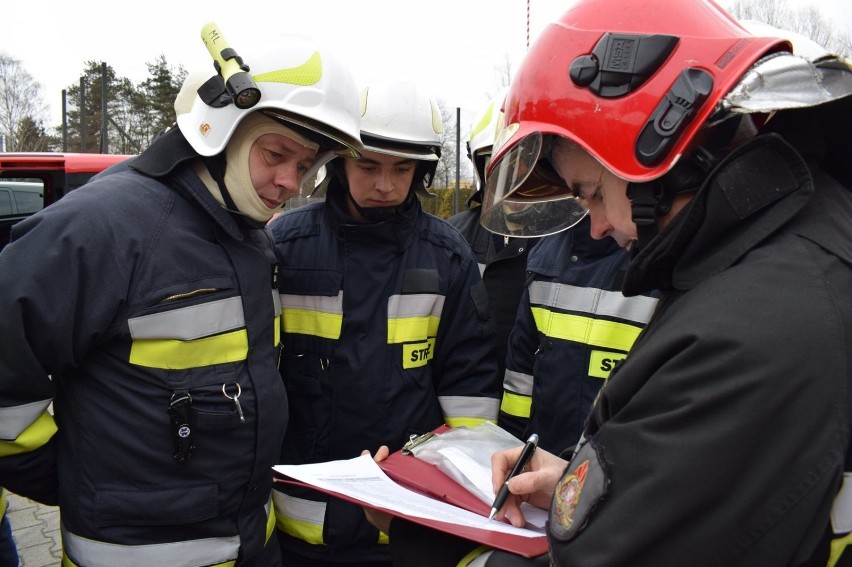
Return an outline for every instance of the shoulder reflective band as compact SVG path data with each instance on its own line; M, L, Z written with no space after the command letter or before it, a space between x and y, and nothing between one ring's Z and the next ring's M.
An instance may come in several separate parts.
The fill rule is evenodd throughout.
M183 566L206 565L214 565L218 567L234 566L240 547L240 539L238 535L226 537L215 537L158 544L136 545L123 545L94 540L75 535L61 525L61 534L65 555L76 564L87 567L114 567L118 565Z
M224 299L129 319L128 323L133 341L130 354L130 363L147 367L178 370L245 360L248 352L248 341L241 296Z
M394 295L388 298L388 344L422 341L436 336L445 299L444 295L434 294L411 294L409 295Z
M280 298L283 306L283 328L285 333L301 334L330 339L339 339L341 331L343 318L342 313L343 294L341 290L336 296L314 296L287 294L281 294Z

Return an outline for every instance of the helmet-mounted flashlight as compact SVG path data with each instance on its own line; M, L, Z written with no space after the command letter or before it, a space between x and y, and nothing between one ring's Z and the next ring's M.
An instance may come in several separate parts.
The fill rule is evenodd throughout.
M202 28L201 36L204 43L214 61L214 67L222 78L226 89L236 106L241 109L251 108L258 103L261 97L261 92L249 73L249 66L245 64L240 56L230 47L216 24L211 21Z

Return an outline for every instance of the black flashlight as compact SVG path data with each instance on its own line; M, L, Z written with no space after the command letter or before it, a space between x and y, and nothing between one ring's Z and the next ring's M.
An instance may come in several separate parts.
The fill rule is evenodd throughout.
M249 73L249 68L234 49L230 47L216 24L211 21L202 28L201 36L204 43L214 61L214 66L217 72L222 76L227 90L236 106L241 109L251 108L258 103L261 97L261 92Z

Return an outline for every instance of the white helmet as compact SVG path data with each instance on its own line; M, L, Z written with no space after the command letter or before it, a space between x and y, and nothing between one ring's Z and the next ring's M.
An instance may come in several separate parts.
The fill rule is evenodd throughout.
M420 160L438 162L441 152L441 135L444 130L440 111L436 101L412 82L389 80L365 87L360 94L361 138L364 143L364 149L395 156Z
M234 131L243 118L252 112L259 111L298 130L319 144L321 153L329 150L346 157L357 157L361 149L357 101L357 89L349 71L341 62L312 40L301 36L287 35L280 42L278 48L259 55L244 58L252 79L260 93L259 102L247 108L239 108L225 89L220 75L214 75L198 89L198 76L189 74L183 88L196 90L191 106L187 112L186 104L176 105L178 127L193 149L203 156L213 156L223 151ZM187 93L182 93L177 100L186 99Z
M502 104L508 89L504 88L495 97L490 100L485 108L474 120L469 141L467 143L468 156L474 166L474 187L478 191L485 187L485 174L490 158L496 134L503 124Z

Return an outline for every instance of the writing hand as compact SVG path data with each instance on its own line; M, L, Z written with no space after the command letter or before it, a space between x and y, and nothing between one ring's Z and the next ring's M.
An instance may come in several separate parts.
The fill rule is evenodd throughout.
M556 486L568 462L540 448L533 455L524 472L509 480L510 495L505 504L495 517L499 519L506 518L516 527L524 527L526 521L520 509L521 502L527 502L543 509L548 509ZM507 476L518 459L523 447L514 448L494 453L491 458L492 478L492 487L496 493L504 483Z

